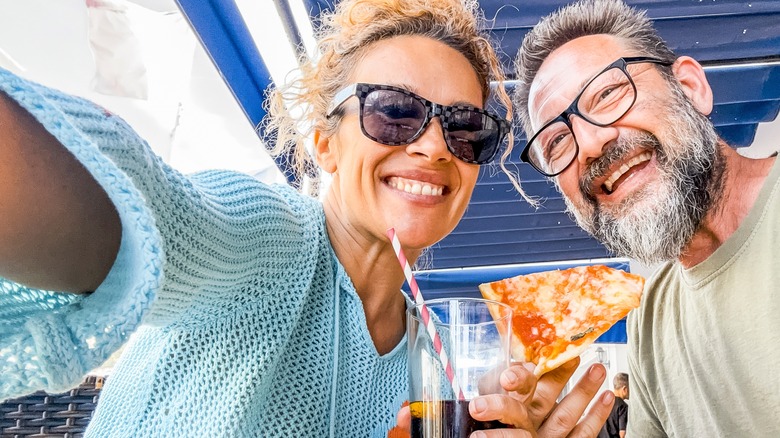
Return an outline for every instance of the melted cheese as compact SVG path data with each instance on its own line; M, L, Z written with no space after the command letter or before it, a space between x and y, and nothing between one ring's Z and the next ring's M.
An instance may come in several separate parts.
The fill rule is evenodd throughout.
M563 364L554 358L572 359L617 321L625 316L630 309L638 306L644 281L641 277L603 266L584 266L565 270L544 272L515 277L479 286L486 298L498 300L508 304L514 309L513 326L514 341L523 345L513 348L515 359L532 361L540 366L548 361ZM517 357L519 349L526 357Z

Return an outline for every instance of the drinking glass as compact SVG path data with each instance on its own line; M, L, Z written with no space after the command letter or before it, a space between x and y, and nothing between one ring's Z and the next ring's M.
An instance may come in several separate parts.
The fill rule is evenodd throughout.
M510 339L512 316L511 307L495 301L472 298L448 298L425 301L424 305L428 310L430 322L441 340L441 348L446 354L452 369L452 375L464 397L454 392L454 386L448 376L440 354L435 347L433 337L424 321L422 305L417 305L407 310L408 366L409 370L410 406L412 417L412 438L467 438L473 431L507 427L497 421L484 422L475 420L470 416L468 406L470 400L479 395L504 392L499 383L499 375L510 363Z

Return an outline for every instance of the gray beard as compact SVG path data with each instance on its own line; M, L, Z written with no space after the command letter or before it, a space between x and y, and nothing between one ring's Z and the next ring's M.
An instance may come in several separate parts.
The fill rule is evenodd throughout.
M632 258L648 265L679 258L701 224L705 216L722 194L722 179L725 169L722 153L718 148L718 137L711 122L695 109L678 87L675 91L675 101L668 107L666 122L671 129L664 145L653 135L648 132L626 138L622 137L599 158L592 163L580 179L580 191L583 196L582 205L577 205L564 196L568 208L580 226L601 242L614 254ZM598 204L595 197L590 193L591 181L600 176L613 164L638 147L655 152L659 174L657 183L639 190L615 206L606 207Z

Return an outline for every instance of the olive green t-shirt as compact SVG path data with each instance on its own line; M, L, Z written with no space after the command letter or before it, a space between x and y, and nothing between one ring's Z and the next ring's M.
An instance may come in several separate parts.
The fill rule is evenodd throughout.
M627 436L631 438L664 437L780 437L780 160L776 160L754 206L736 231L709 258L687 271L677 263L665 263L648 281L640 307L628 317L630 386L630 414Z

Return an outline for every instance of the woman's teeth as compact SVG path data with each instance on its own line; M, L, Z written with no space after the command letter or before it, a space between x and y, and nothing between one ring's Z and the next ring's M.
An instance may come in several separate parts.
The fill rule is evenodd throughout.
M417 195L438 196L442 195L444 187L418 181L405 179L398 177L392 177L388 179L388 185L394 188L408 193Z
M612 191L613 185L616 181L633 167L643 162L651 160L652 155L649 151L632 158L629 162L625 163L617 170L604 182L604 186L609 193L613 192Z

